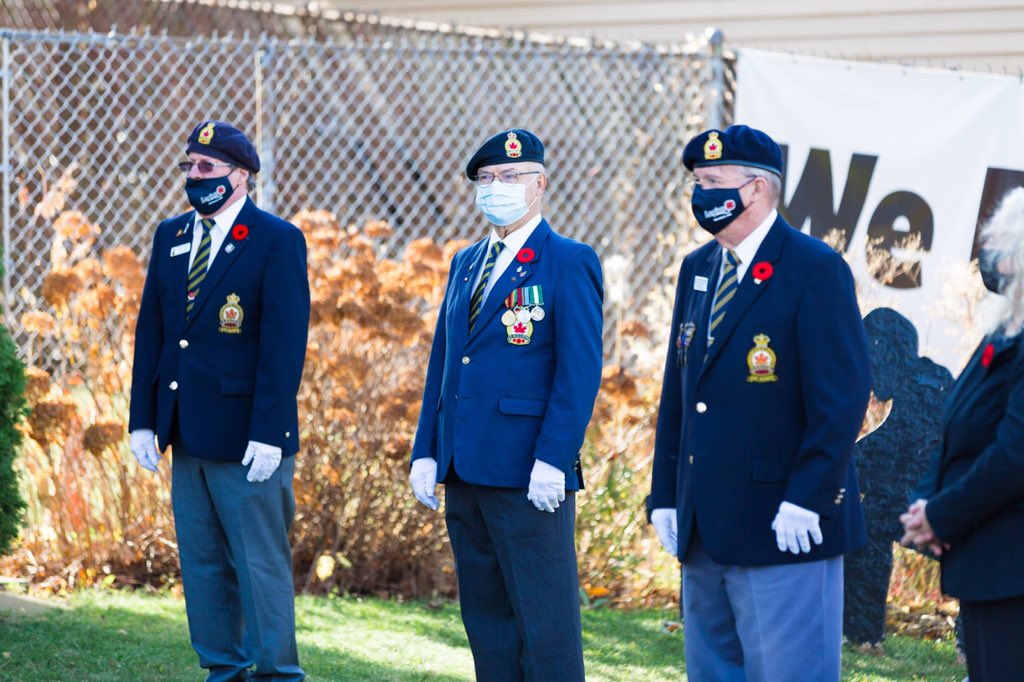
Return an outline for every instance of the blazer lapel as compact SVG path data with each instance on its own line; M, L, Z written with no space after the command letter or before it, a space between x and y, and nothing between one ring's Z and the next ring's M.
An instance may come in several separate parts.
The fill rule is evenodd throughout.
M456 285L452 288L453 294L448 306L453 308L452 318L457 325L461 325L459 332L468 332L470 303L477 273L483 266L489 239L488 237L467 248L465 260L459 271L455 275L458 279ZM450 329L448 334L452 334Z
M946 402L944 424L950 424L952 415L969 402L969 398L980 388L987 376L989 368L982 365L982 359L985 349L990 343L993 347L992 361L1001 354L1017 345L1020 336L1008 338L998 333L993 333L986 337L976 350L956 382Z
M247 197L244 201L246 202L224 239L209 269L206 277L200 286L193 310L189 319L189 324L198 318L199 314L206 303L211 297L211 293L226 273L238 259L241 253L249 242L254 225L258 220L257 210L251 200ZM235 237L235 229L243 225L246 229L246 235L239 239Z
M698 292L695 287L691 289L690 295L692 303L688 300L686 313L684 322L692 322L695 326L694 335L691 341L693 347L687 351L687 365L688 373L694 373L694 378L699 377L705 366L705 356L708 351L707 344L707 329L709 322L713 293L717 287L720 271L721 247L710 250L705 262L694 269L700 274L694 275L703 277L707 280L705 292Z
M727 305L724 317L714 334L714 342L707 351L706 367L710 365L725 346L736 327L753 304L772 284L771 278L756 283L752 272L753 264L766 261L773 264L779 259L788 228L780 217L775 222L761 244L752 262L748 264L747 269L734 297Z
M526 286L525 283L536 270L538 261L540 260L544 243L551 232L551 228L545 220L541 220L523 246L522 250L532 250L534 255L530 261L526 262L518 261L517 254L513 255L512 261L496 282L483 302L483 307L469 338L471 341L504 306L504 301L515 288Z
M170 256L170 267L173 281L172 288L174 299L174 310L178 320L185 321L185 309L187 298L187 280L193 235L193 230L195 219L195 212L186 214L177 228L175 237L171 247L171 252L176 253L181 250L180 255ZM184 250L185 245L188 249Z

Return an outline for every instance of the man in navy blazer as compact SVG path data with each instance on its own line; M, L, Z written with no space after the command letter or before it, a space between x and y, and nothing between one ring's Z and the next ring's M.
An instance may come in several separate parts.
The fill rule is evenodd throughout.
M172 500L191 639L210 682L252 679L286 681L305 679L296 651L291 554L287 535L295 510L292 482L298 441L297 395L304 363L310 305L304 236L296 227L256 207L247 195L261 166L254 145L240 130L219 121L204 121L191 132L186 145L187 159L177 165L186 175L185 192L195 210L161 222L156 231L137 322L130 408L131 448L141 466L158 472L159 452L172 445Z
M490 235L454 255L433 341L409 478L416 497L433 510L439 508L434 492L437 481L446 484L446 521L455 558L463 619L474 658L477 679L489 681L584 680L574 533L574 492L582 487L579 454L601 380L603 276L597 256L590 247L555 233L541 215L542 197L547 187L543 143L529 131L514 129L494 135L472 157L465 172L476 184L476 204L492 225Z
M867 343L849 267L829 246L789 226L775 210L781 191L782 158L779 146L765 133L741 125L701 133L687 144L682 159L695 180L692 202L695 219L716 238L687 256L680 271L658 420L649 507L660 541L683 562L683 605L687 669L690 680L839 680L842 610L842 556L867 540L851 452L864 417L870 389Z

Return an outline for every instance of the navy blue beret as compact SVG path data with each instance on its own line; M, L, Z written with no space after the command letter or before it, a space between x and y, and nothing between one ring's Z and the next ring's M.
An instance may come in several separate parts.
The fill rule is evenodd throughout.
M783 168L782 154L779 145L764 132L744 125L733 125L723 131L711 129L701 133L689 141L684 150L682 159L686 168L691 171L695 168L719 165L739 165L755 167L770 171L781 177Z
M213 157L229 163L235 164L256 173L260 171L260 162L255 146L245 134L233 126L219 121L206 121L196 126L188 136L186 153L198 153Z
M476 152L467 164L466 173L470 180L475 180L478 168L485 166L530 161L544 164L544 147L540 139L530 132L522 129L514 129L496 134L485 142Z

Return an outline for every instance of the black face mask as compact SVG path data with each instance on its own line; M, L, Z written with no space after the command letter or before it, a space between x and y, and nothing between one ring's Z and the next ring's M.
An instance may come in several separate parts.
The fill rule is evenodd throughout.
M756 178L751 177L738 188L722 188L704 189L698 185L694 189L691 199L691 206L694 216L701 227L712 235L716 235L734 221L746 208L740 194L740 190L752 182Z
M691 204L695 218L703 229L713 235L718 233L734 221L745 209L738 188L704 189L696 186L692 195Z
M998 267L1000 262L1006 256L1003 252L996 250L989 250L983 249L979 254L978 258L979 262L979 271L986 289L994 293L999 294L1003 293L1009 281L1008 275L999 271Z
M233 193L234 189L226 176L213 178L199 179L186 179L185 189L189 202L200 215L206 216L215 213L223 207Z

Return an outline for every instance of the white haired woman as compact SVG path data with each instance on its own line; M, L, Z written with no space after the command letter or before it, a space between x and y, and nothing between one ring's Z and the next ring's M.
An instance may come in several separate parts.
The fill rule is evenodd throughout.
M915 492L917 499L900 518L904 526L903 543L931 549L940 558L942 590L960 600L970 682L1019 681L1024 673L1024 451L1024 305L1024 187L1009 192L983 231L979 266L985 286L1000 297L1000 308L991 326L992 330L981 342L951 390L943 410L944 431L929 470Z

